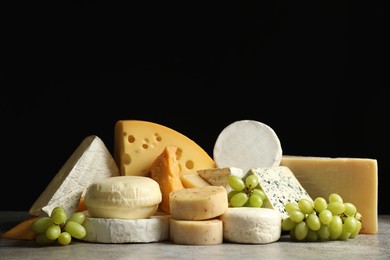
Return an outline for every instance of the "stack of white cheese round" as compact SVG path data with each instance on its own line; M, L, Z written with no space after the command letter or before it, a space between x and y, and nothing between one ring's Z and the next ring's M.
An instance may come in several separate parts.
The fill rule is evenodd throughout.
M118 176L104 179L90 185L87 190L84 198L86 207L88 208L87 216L83 224L86 230L86 236L82 239L83 241L104 243L143 243L164 241L169 239L169 215L157 212L158 205L161 202L162 196L158 183L151 178L140 176Z

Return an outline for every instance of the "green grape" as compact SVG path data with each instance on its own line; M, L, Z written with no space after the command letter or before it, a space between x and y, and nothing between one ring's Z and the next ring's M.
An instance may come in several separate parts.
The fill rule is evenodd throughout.
M45 233L48 239L55 240L56 240L61 233L61 227L58 225L54 224L49 227L48 228Z
M230 205L233 207L241 207L248 201L248 197L246 193L242 192L239 192L233 196L232 197L230 200Z
M313 210L313 203L307 199L303 198L298 201L298 206L301 211L305 214L308 214L312 212Z
M317 197L314 201L314 210L318 213L320 213L327 208L327 201L322 197Z
M58 238L57 241L59 244L65 246L65 245L69 245L71 243L72 237L68 232L61 232L61 233Z
M331 193L333 194L330 194L328 199L329 203L336 202L338 202L343 203L343 199L342 198L339 194L335 193Z
M359 233L361 229L361 222L357 220L355 230L352 232L351 233L350 238L355 238Z
M255 175L250 175L246 178L245 183L246 187L250 190L254 189L255 188L256 188L259 183L258 177Z
M297 223L294 229L295 229L295 238L300 241L305 239L308 233L308 229L309 229L306 223L307 222L302 221L298 223Z
M239 191L235 191L233 190L229 192L228 195L228 200L230 203L231 198L236 194L241 192Z
M37 219L31 224L31 229L35 232L39 234L45 233L48 228L49 227L54 223L50 217L41 217Z
M354 216L357 211L357 209L355 205L349 202L346 202L344 203L345 209L344 213L348 216Z
M356 211L355 218L356 220L361 221L362 220L362 216L361 213L357 212Z
M292 221L296 223L299 223L303 221L305 217L305 215L302 211L298 210L292 210L289 214Z
M319 217L320 221L322 224L326 224L326 225L330 224L333 218L333 215L331 211L327 209L323 210L320 214L319 212Z
M337 215L342 214L345 210L345 206L343 202L333 201L335 202L330 202L328 205L327 209L331 211L333 215Z
M68 221L72 221L76 222L80 224L84 224L83 223L85 219L85 214L82 212L75 212L70 215L70 217L66 220Z
M299 208L297 204L293 202L287 202L284 207L287 213L290 214L290 212L292 212L294 210L299 210Z
M40 233L40 235L39 233L35 239L36 243L38 243L40 245L48 245L54 243L55 240L52 240L47 237L45 233Z
M306 238L307 241L309 241L313 242L318 240L319 236L317 232L313 230L312 231L309 227L308 232Z
M291 220L290 217L288 217L284 219L283 220L281 224L282 230L284 231L288 231L292 229L296 226L296 223Z
M52 209L52 213L57 210L64 211L65 213L65 209L61 206L56 206L56 207Z
M255 194L261 197L262 200L265 201L267 197L266 196L266 195L263 190L255 188L255 189L252 190L252 194Z
M342 230L342 232L338 238L340 240L346 240L350 237L351 233L346 230L345 229L344 227Z
M330 224L329 225L330 234L329 238L330 240L334 240L338 239L338 238L341 234L343 230L343 225L341 217L338 215L334 215L332 220Z
M306 222L308 226L311 230L316 231L321 227L321 223L319 218L316 214L312 213L313 214L308 214L308 216L306 218Z
M349 216L345 218L344 222L343 227L347 232L352 233L356 228L357 223L358 221L353 217Z
M261 207L263 203L263 202L262 198L258 195L256 194L252 194L252 196L251 194L249 198L248 202L249 200L249 205L252 207Z
M325 224L321 224L321 226L319 230L317 231L318 235L321 240L325 240L329 239L330 233L329 226Z
M245 183L242 178L239 177L234 175L229 175L228 180L228 184L233 190L238 191L242 191L245 187Z
M73 237L77 239L81 239L82 238L86 235L86 231L84 227L80 224L76 222L72 221L67 221L65 225L64 230L70 234Z
M58 225L65 224L65 223L67 219L66 212L63 210L57 209L59 210L53 210L51 216L53 223Z

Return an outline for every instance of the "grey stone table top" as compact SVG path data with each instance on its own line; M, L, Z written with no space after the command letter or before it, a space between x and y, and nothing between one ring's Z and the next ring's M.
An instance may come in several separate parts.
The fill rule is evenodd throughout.
M179 245L168 242L137 244L104 244L73 241L69 246L39 246L33 241L25 241L0 238L0 260L15 259L68 259L72 260L81 259L109 259L113 260L126 259L138 259L142 260L155 259L211 259L215 260L224 259L325 259L354 259L390 259L390 215L379 215L379 232L374 235L360 234L356 238L343 241L313 242L292 242L287 235L282 237L274 243L257 245L224 243L220 245L197 246ZM0 212L0 235L28 216L26 212L8 212Z

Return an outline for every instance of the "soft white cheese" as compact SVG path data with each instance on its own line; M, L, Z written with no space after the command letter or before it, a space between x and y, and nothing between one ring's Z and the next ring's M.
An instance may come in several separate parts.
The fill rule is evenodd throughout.
M119 175L119 170L112 156L101 139L94 134L85 138L75 151L72 154L31 207L29 211L30 215L50 215L52 210L57 206L63 206L68 216L75 211L79 203L81 195L88 186L94 182L109 177Z
M170 215L160 214L155 215L145 219L133 219L129 220L121 219L114 219L85 217L86 218L83 224L86 230L86 236L80 240L91 242L102 243L144 243L157 242L169 240L169 227Z
M274 130L264 123L252 120L241 120L232 123L222 130L215 143L213 151L213 158L218 168L229 167L234 167L241 168L245 174L250 168L278 166L280 164L282 156L282 149L280 141Z
M275 210L266 208L238 207L236 208L229 208L224 214L219 217L223 222L223 236L225 241L230 242L237 243L260 244L275 242L281 237L281 215Z

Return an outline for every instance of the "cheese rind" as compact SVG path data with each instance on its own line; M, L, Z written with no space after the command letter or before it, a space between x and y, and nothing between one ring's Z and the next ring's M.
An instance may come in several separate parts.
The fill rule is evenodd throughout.
M235 167L226 167L222 168L218 168L206 169L199 170L197 171L200 177L201 177L205 180L212 185L217 186L222 186L226 188L228 187L228 178L230 175L234 175L240 177L241 179L244 175L243 170L239 168Z
M169 196L170 200L170 211L172 218L183 220L204 220L213 218L217 217L225 212L228 207L227 193L225 188L221 186L207 186L201 187L190 188L178 190L171 192Z
M261 188L267 196L264 207L272 208L278 211L281 215L283 220L289 216L285 209L285 205L290 202L298 203L299 199L306 198L313 201L309 194L302 186L288 167L284 166L275 166L273 167L265 167L261 168L251 169L244 178L252 174L257 175L259 180L259 184Z
M230 207L224 214L219 217L223 222L223 232L224 240L230 242L238 243L261 244L269 243L277 241L281 235L281 216L277 210L266 208L260 208L242 207L232 208Z
M115 176L92 183L87 189L84 198L84 202L90 214L94 217L109 218L132 219L142 219L152 216L157 210L158 206L162 199L162 196L159 184L154 180L148 177L142 176Z
M376 234L378 231L378 171L377 160L368 158L338 158L305 156L286 156L282 157L281 165L289 167L296 177L312 198L322 197L328 200L328 196L332 193L337 193L343 198L344 202L348 202L352 203L356 206L358 211L362 216L362 228L360 233L371 234Z
M232 123L223 129L218 136L213 149L213 158L218 168L229 167L237 167L242 169L245 174L252 168L267 167L278 166L280 163L282 155L282 149L280 141L274 130L264 123L253 120L240 120Z
M82 142L72 154L58 172L38 198L30 208L29 213L36 216L41 215L45 215L49 216L54 208L59 205L63 206L68 216L76 211L81 195L86 188L95 181L119 175L119 170L112 156L103 142L97 135L92 135L85 138Z
M170 216L163 214L157 214L145 219L136 219L132 220L99 218L87 217L86 218L83 224L86 230L86 236L80 240L89 242L102 243L147 243L165 241L169 240L169 224Z
M151 166L156 157L162 153L166 146L170 145L178 147L177 154L177 159L180 166L180 174L206 168L211 168L215 167L214 161L199 145L189 138L182 134L168 127L155 123L137 120L120 120L115 123L114 138L114 157L122 175L132 175L149 176Z
M213 219L197 221L182 220L178 220L171 218L170 221L170 239L173 243L177 244L194 245L215 245L223 243L223 224L221 220L217 219Z

